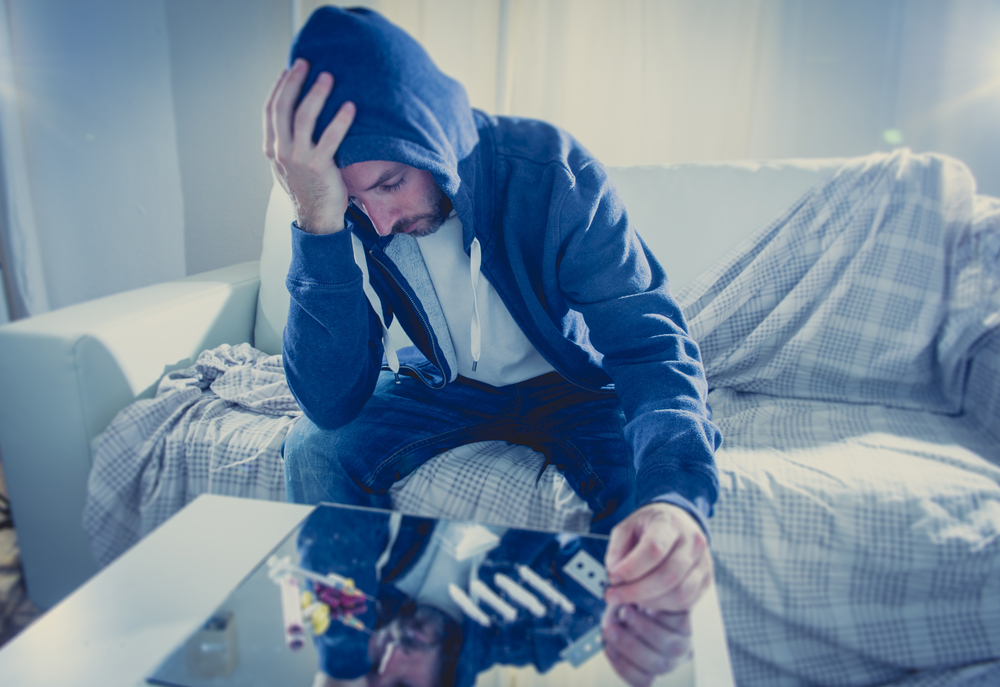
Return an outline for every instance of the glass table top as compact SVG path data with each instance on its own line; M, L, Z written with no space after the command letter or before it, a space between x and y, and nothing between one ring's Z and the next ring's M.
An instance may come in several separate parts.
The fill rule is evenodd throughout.
M513 529L472 522L423 518L374 509L321 505L275 548L209 618L148 677L148 683L173 687L313 685L319 671L330 677L326 685L458 685L462 687L505 685L625 685L641 681L635 666L660 672L653 685L694 687L687 614L642 614L635 609L607 608L603 600L606 537L579 533ZM629 627L635 637L634 664L625 656L608 657L603 641L602 618L608 616L604 626Z

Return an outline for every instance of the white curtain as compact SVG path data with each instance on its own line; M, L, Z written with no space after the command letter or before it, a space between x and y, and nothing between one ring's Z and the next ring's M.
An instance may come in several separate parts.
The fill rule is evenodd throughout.
M773 75L779 70L779 43L772 40L782 3L755 0L503 0L373 0L340 5L362 5L377 10L409 32L426 48L441 69L467 86L472 105L493 113L537 118L556 123L571 132L607 164L616 165L749 157L754 151L751 142L762 122L772 121ZM316 7L329 3L297 0L295 22L298 29Z
M510 16L508 82L497 111L556 122L574 134L607 164L615 165L748 157L758 114L754 108L767 100L762 79L776 68L777 50L768 41L764 2L749 0L702 0L683 2L658 2L651 0L558 0L543 2L511 1Z
M17 85L14 77L7 0L0 0L0 259L10 318L15 319L41 313L49 309L33 206L27 181L28 175L22 138Z
M172 88L169 38L163 0L87 0L3 0L3 57L2 174L8 207L3 217L12 255L5 266L15 276L16 297L25 303L24 315L71 304L185 276L184 215Z
M983 191L1000 195L1000 51L1000 4L994 0L814 0L384 0L351 3L375 8L419 39L442 69L466 85L473 105L492 113L541 118L568 129L606 164L617 165L749 158L826 157L859 155L903 145L953 154L972 166ZM294 0L296 30L322 2Z

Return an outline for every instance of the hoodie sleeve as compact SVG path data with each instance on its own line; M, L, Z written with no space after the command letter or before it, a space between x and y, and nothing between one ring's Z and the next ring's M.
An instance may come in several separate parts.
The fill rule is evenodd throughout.
M313 236L292 224L292 259L286 283L290 298L289 312L283 335L283 363L289 387L305 415L320 428L331 429L344 425L356 416L373 391L379 376L383 352L380 323L364 294L362 273L354 261L351 237L351 223L349 219L347 229L334 234Z
M613 380L626 418L625 437L633 447L636 472L636 507L659 500L686 508L704 528L718 494L718 478L713 454L721 443L721 433L711 421L707 401L707 385L698 347L688 333L682 312L670 293L666 273L630 224L625 208L601 164L591 159L575 172L558 205L557 223L562 254L558 268L559 287L572 307L584 316L592 344L603 356L603 367Z

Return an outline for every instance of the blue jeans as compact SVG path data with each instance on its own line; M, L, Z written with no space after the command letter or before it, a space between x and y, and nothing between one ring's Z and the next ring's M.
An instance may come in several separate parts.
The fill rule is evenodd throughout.
M389 487L435 456L460 445L487 440L501 440L534 448L564 473L571 487L588 503L594 514L592 531L605 532L630 512L635 475L631 449L623 437L625 420L615 393L584 390L552 373L509 386L495 387L462 378L437 391L410 377L402 377L397 385L392 373L383 371L375 390L356 418L337 429L323 430L302 416L288 433L283 447L288 501L311 504L329 502L391 509Z

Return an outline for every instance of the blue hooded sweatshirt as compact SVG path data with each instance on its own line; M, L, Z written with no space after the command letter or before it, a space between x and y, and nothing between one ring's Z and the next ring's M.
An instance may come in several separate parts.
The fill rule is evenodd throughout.
M325 7L315 12L292 45L291 60L302 57L311 64L303 95L322 71L331 72L337 82L318 119L313 137L316 141L344 101L354 101L358 113L335 157L340 168L361 161L388 160L429 171L452 203L462 224L465 253L477 242L482 256L481 274L488 279L527 338L563 378L583 388L616 392L626 419L625 438L632 447L636 473L634 506L660 500L685 507L704 527L717 497L718 481L713 455L722 440L706 406L707 386L698 349L670 292L666 273L638 235L603 165L565 131L541 121L491 116L470 107L463 86L440 72L417 41L374 11ZM287 280L291 301L284 337L284 364L290 388L308 418L321 428L334 429L354 419L372 393L383 365L382 324L363 292L363 276L353 257L352 232L364 246L370 283L379 296L386 325L396 316L415 345L398 352L403 371L439 389L453 374L419 299L385 251L394 236L378 237L366 215L349 205L345 220L348 231L316 236L292 227L293 256Z

